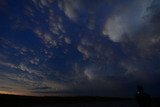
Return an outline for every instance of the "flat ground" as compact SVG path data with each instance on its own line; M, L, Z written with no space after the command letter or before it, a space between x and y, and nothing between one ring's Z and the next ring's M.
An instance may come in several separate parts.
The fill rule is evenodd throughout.
M30 97L24 96L6 95L0 95L0 107L4 107L8 106L12 107L16 106L17 107L68 107L66 106L71 107L138 107L138 105L134 99L132 98L119 98L101 97L90 97L86 96L80 97ZM152 107L160 107L160 98L155 98L153 99L152 100Z

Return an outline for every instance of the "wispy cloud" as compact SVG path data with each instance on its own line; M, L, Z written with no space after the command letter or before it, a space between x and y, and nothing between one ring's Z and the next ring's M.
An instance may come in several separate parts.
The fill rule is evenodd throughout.
M44 43L45 43L47 47L53 47L57 46L57 43L55 39L54 40L54 35L51 34L47 32L41 30L37 28L33 31L37 34L37 36L41 38Z
M33 0L34 4L35 7L27 6L26 7L26 13L30 20L31 21L32 21L35 26L33 29L33 33L34 31L35 33L47 47L55 47L60 44L61 41L62 43L63 36L60 35L64 35L62 34L66 33L66 29L65 29L63 20L60 14L55 11L54 6L57 5L53 2L55 1L46 0L48 1L39 0L41 1ZM37 13L37 7L40 12L41 13ZM43 25L46 25L47 28L43 28ZM36 18L40 16L43 19Z

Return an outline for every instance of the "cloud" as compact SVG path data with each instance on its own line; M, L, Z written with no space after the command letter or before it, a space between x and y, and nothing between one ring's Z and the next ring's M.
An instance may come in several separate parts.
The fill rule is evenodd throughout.
M25 33L18 30L13 32L15 38L10 38L10 35L0 37L0 45L1 43L0 52L0 84L7 84L2 87L12 87L14 92L22 91L35 95L103 95L120 96L128 95L132 95L131 91L131 87L135 87L140 82L152 90L149 86L153 86L157 89L159 89L159 79L160 75L159 71L160 61L160 38L159 12L160 14L159 2L155 0L151 3L147 0L137 1L139 0L134 0L129 2L126 0L121 1L97 0L93 0L93 2L86 0L32 0L34 1L25 4L25 17L31 24L27 38L21 40L19 32L26 35ZM34 42L27 41L29 37ZM21 18L20 21L24 22Z
M19 55L25 55L31 50L27 49L29 48L22 45L17 45L19 44L15 43L15 41L7 39L3 37L0 39L1 40L1 44L4 49L4 51L0 54L5 54L6 59L5 57L6 60L7 58L8 57L10 53L6 51L11 48L11 49L15 50L15 53L13 54L14 56Z
M5 84L5 87L10 87L13 89L2 89L7 91L11 92L9 91L16 92L21 93L21 92L27 95L26 93L27 93L28 88L34 86L35 84L36 83L32 81L19 74L19 75L12 73L7 73L1 72L0 75L0 79L1 77L0 82L1 84Z
M35 93L36 95L36 93L40 95L48 95L52 96L57 95L63 95L61 94L67 90L69 90L70 86L69 84L66 84L54 81L55 80L50 81L49 79L45 79L43 82L43 84L38 84L40 85L35 86L32 88L30 90L31 93Z
M84 39L82 36L81 42L78 46L77 48L84 56L84 58L88 58L86 59L90 60L95 63L100 65L107 64L107 63L110 64L114 62L116 60L118 61L120 56L121 55L117 53L118 51L121 52L121 49L111 41L107 38L103 38L103 36L101 35L94 35L93 33L92 38L85 37ZM92 36L89 34L88 34L88 35ZM103 49L103 53L102 51Z
M149 3L149 0L144 2L140 1L132 1L129 5L128 3L121 5L123 4L118 5L108 19L108 17L107 17L105 26L103 32L104 35L109 36L109 38L115 42L119 42L123 41L123 36L126 35L130 37L135 36L134 32L140 28L140 27L146 23L146 19L145 21L144 18L147 12L147 8L148 8L150 1Z
M38 65L40 61L39 59L35 57L36 58L31 59L30 62L32 64Z
M88 69L85 70L84 73L87 77L90 81L91 80L95 78L95 76L93 72L93 70L92 70L88 68Z
M7 90L5 89L10 90L13 88L10 87L0 86L0 89L4 89Z
M88 28L91 30L95 29L95 27L96 21L94 17L91 17L88 22Z
M158 2L152 1L152 3L148 6L147 10L147 14L145 18L146 20L147 18L147 24L143 24L140 28L135 31L133 36L132 39L128 40L127 41L127 42L122 41L121 44L122 44L124 49L123 51L126 53L127 57L125 60L121 60L122 67L126 70L125 75L131 79L129 80L131 80L138 84L139 83L143 84L151 90L153 90L151 88L152 84L159 83L159 80L157 81L160 75L159 72L160 59L159 54L160 49L159 46L160 41L159 38L160 33L158 29L159 29L159 25L156 23L159 23L158 17L157 17L160 11L160 6L155 4ZM127 38L123 38L124 40ZM156 87L156 86L157 85L153 86ZM156 12L155 10L156 8ZM156 74L156 78L155 76Z
M10 68L20 70L18 71L23 71L23 73L28 73L33 75L39 77L43 78L44 77L41 73L41 71L36 70L26 66L26 65L22 63L18 64L10 63L11 62L6 62L2 61L4 62L0 61L0 65L3 66L7 67L5 68Z
M32 5L27 5L25 9L27 17L28 17L29 21L31 21L33 26L33 31L41 40L47 47L54 47L61 44L63 38L61 38L66 32L66 30L63 19L61 13L57 12L58 11L54 8L56 4L55 5L53 0L53 2L49 0L45 1L41 0L40 1L34 0L34 5L37 7L31 6ZM38 7L38 11L37 8L35 8ZM42 18L39 18L40 17Z
M11 63L7 63L7 62L0 61L0 65L9 67L14 68L19 68L17 66Z
M62 33L65 33L66 32L64 26L63 25L63 21L61 17L59 16L57 16L59 15L55 13L53 9L50 9L49 14L48 23L50 31L51 32L56 35L58 35Z
M50 81L47 77L41 78L40 78L35 75L31 74L27 74L24 72L19 72L18 74L13 72L12 73L10 71L10 73L5 71L5 72L0 71L1 73L0 72L0 77L3 77L0 79L0 83L2 83L6 85L7 86L8 86L12 87L14 92L18 92L18 90L22 90L19 92L24 92L24 94L27 93L26 95L32 95L30 94L36 95L36 91L44 91L42 92L51 91L61 91L66 90L67 86L68 88L67 84L63 84L55 81L54 80ZM9 92L9 89L5 89L8 90ZM13 69L11 70L13 71ZM23 69L24 71L24 68Z
M49 7L51 4L55 2L55 0L32 0L32 1L35 5L41 9L46 8L44 7Z
M38 76L39 75L40 76L39 72L38 74L39 71L32 69L28 67L22 63L23 64L20 64L16 67L22 71L27 72L31 74L36 74Z
M68 37L64 37L64 40L66 44L71 44L71 39Z
M96 95L103 96L108 95L108 96L112 95L109 93L116 93L113 95L117 96L121 96L125 95L127 87L130 82L130 80L128 80L126 81L127 78L122 75L124 74L117 76L119 75L115 75L112 71L113 75L110 75L111 71L106 69L104 71L103 66L104 65L88 64L84 65L86 66L82 66L78 64L75 64L73 68L72 72L69 76L68 74L66 79L65 77L65 81L68 77L71 81L66 82L64 85L68 86L68 89L67 89L61 92L65 92L69 94L70 95ZM125 86L122 89L121 85ZM117 73L121 71L117 70L118 71ZM131 95L131 93L126 93L129 94ZM106 64L105 66L107 66Z
M92 70L87 67L83 69L84 73L82 77L84 78L86 84L81 85L80 83L78 88L74 90L85 92L87 89L89 90L93 89L94 91L99 92L97 87L101 87L106 90L111 87L121 88L120 89L124 96L124 90L131 94L127 86L135 87L140 82L151 90L151 84L158 83L156 82L159 77L159 48L159 25L156 23L159 23L158 17L159 13L158 5L155 9L155 5L150 9L150 1L145 3L141 3L137 5L133 3L132 6L127 6L123 8L121 6L116 8L120 10L116 10L107 20L108 32L105 28L106 34L110 38L104 38L100 35L93 35L95 34L90 35L88 32L85 36L81 36L80 42L77 47L77 50L84 56L85 60L89 62L87 64L95 66L96 70ZM111 90L107 92L115 92L119 95L118 90ZM98 82L99 85L94 87L90 84L95 84ZM135 6L140 11L136 12ZM126 86L122 88L119 84ZM106 84L104 88L102 84ZM100 80L96 78L103 78ZM157 76L155 79L155 73ZM90 80L90 82L87 81ZM86 86L91 86L89 87Z
M48 87L47 86L43 87L38 87L31 89L34 90L45 90L52 89L52 87Z
M80 44L77 48L79 52L81 52L84 56L84 58L89 58L90 54L89 56L89 52L82 46Z
M74 21L78 21L76 20L80 17L78 17L78 13L80 10L82 3L81 2L83 1L79 0L74 1L76 0L69 0L65 1L67 0L61 0L63 1L59 1L59 8L63 10L67 17Z
M51 34L36 28L34 31L36 33L38 37L42 39L42 40L46 45L48 47L53 47L57 46L57 43L55 39L54 41L54 36Z

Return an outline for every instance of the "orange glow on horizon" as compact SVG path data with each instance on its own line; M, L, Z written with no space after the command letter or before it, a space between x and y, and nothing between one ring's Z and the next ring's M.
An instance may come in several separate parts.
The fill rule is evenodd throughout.
M17 95L17 93L13 92L1 91L0 90L0 94L13 94Z
M4 91L0 91L0 94L13 95L28 96L46 96L44 95L34 94L30 94L20 93L14 92Z
M68 94L67 95L61 95L59 94L57 95L57 94L55 94L53 95L53 94L49 95L48 94L34 94L34 93L18 93L18 92L13 92L13 91L0 91L0 94L4 94L4 95L19 95L19 96L37 96L37 97L44 97L44 96L72 96L72 95ZM73 95L74 96L74 95Z
M4 94L13 95L25 95L25 94L13 92L4 91L0 91L0 94Z

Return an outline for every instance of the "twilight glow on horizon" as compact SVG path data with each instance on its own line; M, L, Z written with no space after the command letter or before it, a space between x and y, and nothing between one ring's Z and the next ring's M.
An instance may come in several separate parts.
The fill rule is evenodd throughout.
M0 0L0 94L13 94L20 95L43 96L132 96L136 94L136 85L143 85L146 92L147 92L152 96L160 96L160 16L160 0Z

